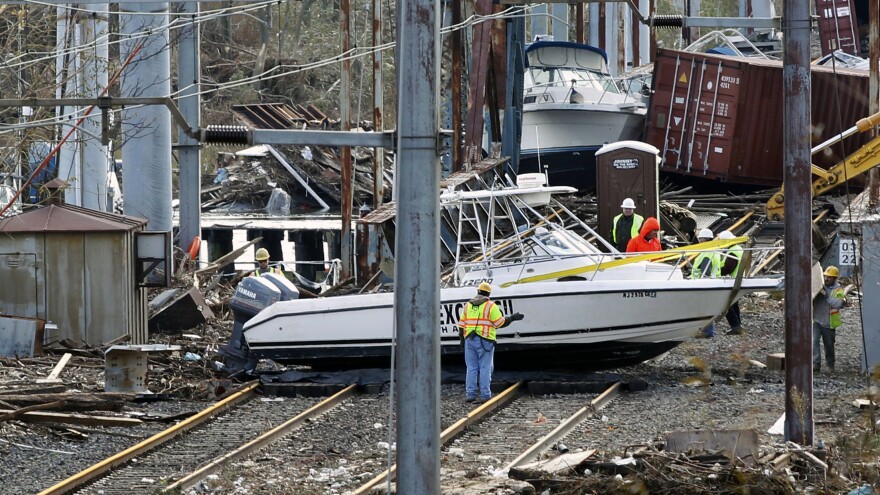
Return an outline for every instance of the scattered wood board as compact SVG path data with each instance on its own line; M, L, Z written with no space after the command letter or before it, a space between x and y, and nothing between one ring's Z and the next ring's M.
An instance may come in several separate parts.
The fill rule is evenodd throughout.
M785 370L785 353L773 353L767 355L767 368L774 370Z

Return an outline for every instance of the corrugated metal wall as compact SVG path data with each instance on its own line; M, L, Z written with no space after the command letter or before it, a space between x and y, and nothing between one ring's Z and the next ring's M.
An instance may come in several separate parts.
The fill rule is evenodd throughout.
M41 318L58 324L60 340L67 338L93 345L98 345L127 333L131 335L131 343L147 343L147 297L145 289L135 289L133 260L134 232L120 231L107 233L39 233L0 237L0 254L0 269L0 310L13 315Z

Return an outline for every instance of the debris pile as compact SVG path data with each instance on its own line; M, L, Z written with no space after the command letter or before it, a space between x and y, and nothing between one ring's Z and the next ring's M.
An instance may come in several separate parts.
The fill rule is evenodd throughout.
M612 456L596 458L588 456L576 464L568 464L565 469L543 470L546 461L510 470L509 477L531 483L538 493L580 493L631 494L636 493L669 494L687 493L691 494L790 493L846 493L862 485L849 478L837 451L821 449L809 450L791 442L761 446L757 458L741 458L733 456L727 450L707 450L695 447L679 453L666 450L663 443L633 447L627 457ZM877 467L875 462L874 468L876 478Z

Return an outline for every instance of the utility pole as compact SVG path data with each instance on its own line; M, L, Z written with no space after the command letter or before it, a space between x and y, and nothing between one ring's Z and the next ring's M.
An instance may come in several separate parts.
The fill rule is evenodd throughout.
M869 69L870 73L869 80L869 114L872 115L880 111L880 84L878 80L880 69L880 18L880 0L868 0L869 8ZM875 168L870 170L868 174L869 202L869 208L874 212L880 205L880 172ZM871 134L876 135L878 130L874 129ZM855 46L859 46L858 39Z
M397 494L440 494L440 411L439 406L440 332L436 329L439 318L439 203L437 199L441 167L438 147L440 78L439 2L435 0L397 0L398 107L397 198L394 302L397 351L399 394L396 402L397 422Z
M125 110L122 120L122 131L125 141L122 148L123 168L124 214L148 219L148 230L153 231L172 231L171 116L167 108L154 105ZM121 56L126 59L140 43L144 44L122 78L121 89L122 96L141 97L164 97L171 93L170 76L170 58L168 24L168 3L139 2L120 4L119 20L122 37ZM144 39L144 33L149 33Z
M383 78L383 59L381 50L375 50L372 55L373 75L373 126L374 132L383 132L384 97ZM374 179L373 202L373 210L379 208L383 202L384 178L384 148L376 147L374 152L373 175ZM372 0L372 28L373 46L380 46L382 42L382 0Z
M785 271L786 291L785 306L786 406L785 439L805 446L813 444L812 308L811 269L812 262L811 181L811 99L810 44L811 22L809 0L787 0L784 5L783 26L784 59L783 66L784 113L784 188L786 192L785 211Z
M180 29L178 41L178 82L179 96L177 104L191 129L199 129L201 124L200 117L200 37L199 26L195 21L200 10L199 3L194 0L181 4L182 21L191 21ZM201 211L200 193L201 179L201 146L197 141L186 134L185 129L178 128L179 225L178 245L185 253L195 237L201 235L200 215Z
M353 202L353 170L351 156L351 148L344 145L341 149L341 213L342 220L340 245L342 261L342 275L343 279L352 275L352 269L351 226ZM343 54L342 66L340 100L341 131L347 131L351 130L350 103L350 86L351 64L349 51L351 43L350 20L350 0L340 0L341 50Z

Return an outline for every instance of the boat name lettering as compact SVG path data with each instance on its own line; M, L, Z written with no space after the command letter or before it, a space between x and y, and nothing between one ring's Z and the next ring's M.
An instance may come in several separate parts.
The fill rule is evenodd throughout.
M440 321L441 333L445 334L450 333L457 333L458 329L457 324L460 320L461 315L464 310L465 302L442 304L440 310ZM500 306L502 314L507 315L514 313L513 304L512 300L508 299L498 299L493 301Z
M628 291L623 293L623 298L641 298L645 297L656 298L656 291Z
M463 281L460 285L464 287L468 287L472 286L475 287L484 282L492 284L493 280L492 276L491 277L483 278L479 279Z
M238 287L238 292L242 293L242 294L254 299L257 299L257 294L254 292L248 290L241 287Z
M635 158L624 158L622 159L616 159L612 162L612 166L616 169L620 170L629 169L634 169L639 168L639 160Z

